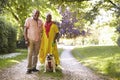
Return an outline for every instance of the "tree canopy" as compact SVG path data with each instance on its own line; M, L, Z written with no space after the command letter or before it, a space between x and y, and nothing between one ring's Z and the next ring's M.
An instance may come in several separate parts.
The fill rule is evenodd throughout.
M120 22L120 1L118 0L1 0L0 2L1 6L0 11L1 9L4 13L8 13L7 14L3 14L7 20L11 21L13 24L17 25L19 30L22 31L23 31L24 26L24 22L27 17L31 16L31 13L33 9L39 9L41 14L42 15L40 15L44 22L45 20L46 14L47 12L51 12L53 16L53 20L59 22L61 25L61 33L63 33L68 36L65 37L71 36L76 37L76 34L79 36L85 34L85 35L90 34L91 27L96 21L96 19L98 23L95 24L97 24L96 27L101 27L105 25L107 25L113 27L119 27L120 23L119 20ZM102 25L98 22L100 22L99 18L100 20L99 16L104 14L105 13L104 17L105 16L111 16L110 20L102 23ZM100 18L103 19L105 18ZM77 33L75 32L79 32Z

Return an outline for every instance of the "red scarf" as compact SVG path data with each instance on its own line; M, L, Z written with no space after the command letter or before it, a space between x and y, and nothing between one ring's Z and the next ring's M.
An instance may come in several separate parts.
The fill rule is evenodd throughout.
M52 21L50 22L46 22L45 25L46 33L47 37L49 37L49 33L51 25L52 25Z

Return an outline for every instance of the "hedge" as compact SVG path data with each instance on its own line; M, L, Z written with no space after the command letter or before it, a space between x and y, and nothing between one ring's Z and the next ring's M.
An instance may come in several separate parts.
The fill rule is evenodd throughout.
M8 22L6 22L6 20L4 18L0 17L0 54L7 53L15 52L14 51L16 48L16 37L17 33L15 28Z

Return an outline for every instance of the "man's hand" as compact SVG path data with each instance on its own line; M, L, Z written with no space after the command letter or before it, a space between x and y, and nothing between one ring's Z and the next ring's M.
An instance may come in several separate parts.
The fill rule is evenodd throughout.
M25 40L25 43L28 47L29 45L29 41L27 40Z

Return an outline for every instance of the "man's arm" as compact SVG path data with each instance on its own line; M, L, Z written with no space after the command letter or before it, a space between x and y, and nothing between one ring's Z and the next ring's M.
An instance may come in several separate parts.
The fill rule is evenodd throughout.
M27 35L28 30L26 26L24 28L24 32L25 44L28 45L29 43Z
M25 25L24 30L24 36L25 40L28 40L27 35L27 29Z
M43 34L43 28L44 30L43 26L43 22L41 28L41 33L40 38L42 38Z

